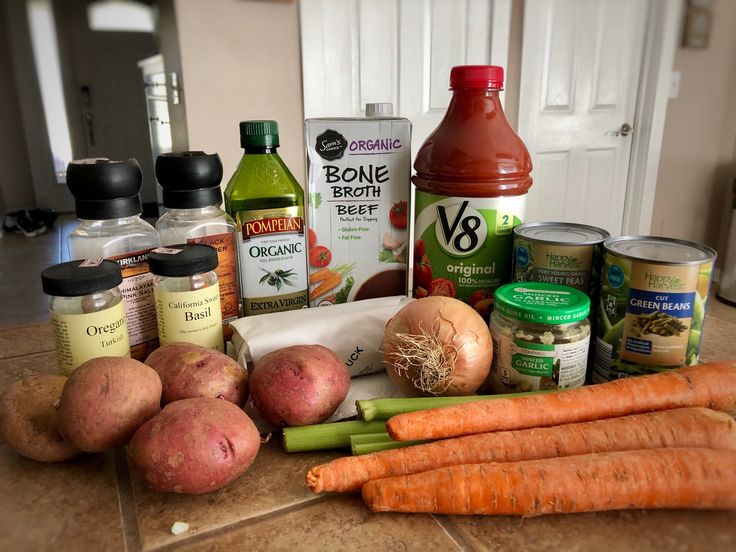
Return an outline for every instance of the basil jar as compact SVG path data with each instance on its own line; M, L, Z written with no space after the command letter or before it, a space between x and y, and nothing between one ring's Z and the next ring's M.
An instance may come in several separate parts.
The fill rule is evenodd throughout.
M498 393L579 387L585 382L590 336L590 324L587 318L590 311L590 299L585 293L567 286L539 282L510 283L497 289L495 293L495 308L491 316L490 327L493 338L494 353L490 379L490 388Z
M174 342L188 342L224 352L221 311L220 306L220 291L216 269L219 263L216 248L203 244L176 244L171 246L158 248L149 253L149 268L154 275L153 288L156 310L159 339L162 346Z

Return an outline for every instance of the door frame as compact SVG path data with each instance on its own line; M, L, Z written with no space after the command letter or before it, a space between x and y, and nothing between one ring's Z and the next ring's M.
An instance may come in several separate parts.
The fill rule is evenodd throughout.
M668 99L668 92L680 28L682 9L681 3L669 0L651 0L648 4L645 26L644 47L635 107L631 149L622 222L622 234L650 234L659 164ZM519 113L538 109L536 103L527 101L524 105L519 101ZM528 3L524 0L524 11Z
M627 182L622 230L623 234L650 234L666 114L672 70L679 37L683 3L666 0L654 0L649 3L645 33L645 41L642 66L637 97L632 147Z
M0 9L5 9L7 31L22 123L29 157L32 183L37 207L52 207L61 213L74 212L74 201L66 185L58 184L53 164L53 154L51 148L31 40L26 1L0 0Z

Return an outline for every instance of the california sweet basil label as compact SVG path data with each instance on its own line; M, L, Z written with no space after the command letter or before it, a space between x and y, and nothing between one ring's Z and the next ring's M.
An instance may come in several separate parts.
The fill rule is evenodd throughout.
M241 283L245 316L249 315L305 308L308 303L305 229L302 207L296 207L238 212L237 218L240 231L238 238L241 263Z
M475 291L484 290L491 294L498 286L511 281L513 238L513 228L522 222L526 195L497 198L475 198L453 197L431 194L417 190L416 194L415 243L415 258L418 251L425 250L427 259L422 261L422 271L418 272L415 267L414 294L418 298L427 295L448 295L468 302Z

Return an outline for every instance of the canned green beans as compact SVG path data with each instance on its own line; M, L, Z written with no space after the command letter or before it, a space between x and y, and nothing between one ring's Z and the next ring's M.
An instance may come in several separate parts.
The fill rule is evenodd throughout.
M514 282L536 281L569 286L592 295L600 280L600 268L602 260L602 244L610 235L605 230L588 225L558 222L540 222L523 224L514 228Z
M698 360L706 305L716 253L713 249L695 243L668 238L645 236L624 236L609 239L604 243L605 255L601 281L600 305L596 335L593 381L597 383L630 376L656 372L684 365L696 364Z

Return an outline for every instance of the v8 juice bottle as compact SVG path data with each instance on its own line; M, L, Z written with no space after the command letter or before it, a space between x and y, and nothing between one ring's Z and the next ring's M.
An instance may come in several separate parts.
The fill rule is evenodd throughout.
M526 194L531 186L531 159L525 146L509 125L503 112L499 97L503 84L503 68L496 66L458 66L451 69L450 84L453 96L444 119L419 150L414 165L416 173L412 180L416 187L414 234L413 296L442 295L458 298L472 305L484 316L489 314L495 289L511 280L513 240L513 228L523 221Z
M307 269L303 190L276 151L279 145L278 127L276 121L245 121L240 123L241 145L245 151L236 171L230 180L225 192L226 211L235 219L237 226L242 299L244 315L250 315L304 308L308 307Z

